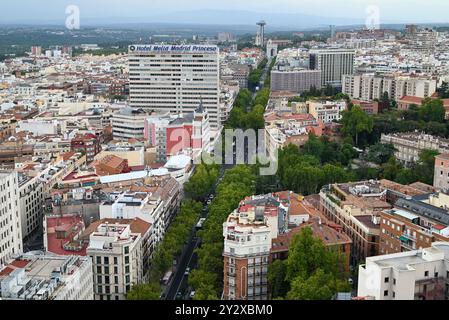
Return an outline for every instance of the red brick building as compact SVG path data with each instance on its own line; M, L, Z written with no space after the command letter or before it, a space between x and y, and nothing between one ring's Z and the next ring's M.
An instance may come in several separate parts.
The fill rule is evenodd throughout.
M90 163L94 161L94 157L101 151L101 145L100 141L96 135L90 133L82 135L77 135L71 142L71 152L80 152L86 154L87 162Z

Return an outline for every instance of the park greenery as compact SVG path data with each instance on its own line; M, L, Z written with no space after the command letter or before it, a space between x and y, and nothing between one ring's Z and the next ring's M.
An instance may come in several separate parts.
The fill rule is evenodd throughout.
M245 89L241 90L236 98L232 111L225 127L227 129L244 129L242 130L252 129L256 130L263 129L265 125L264 118L265 107L268 103L270 92L269 88L264 88L253 98L253 96L249 90Z
M248 77L248 85L250 89L250 90L254 92L256 88L260 85L260 81L263 74L268 61L265 57L258 65L257 68L251 71Z

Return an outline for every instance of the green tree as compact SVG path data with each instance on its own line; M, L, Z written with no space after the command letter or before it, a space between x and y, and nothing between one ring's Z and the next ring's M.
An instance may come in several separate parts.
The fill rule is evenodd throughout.
M394 146L390 144L386 144L378 143L374 145L373 145L368 148L368 150L367 154L365 158L366 160L380 165L384 163L394 156L395 150Z
M395 157L393 155L388 161L388 162L382 165L383 175L382 173L383 178L388 180L395 181L398 174L402 168L401 164L397 161Z
M160 299L161 289L157 284L151 283L149 284L141 284L132 286L131 290L128 292L127 297L128 300L158 300Z
M424 102L422 107L418 109L419 120L427 122L433 121L434 122L444 122L445 118L445 110L443 102L441 99L435 99L427 98Z
M334 295L333 290L328 286L332 281L332 277L319 268L312 276L306 279L300 276L299 276L293 280L291 285L292 287L287 296L288 300L331 300Z
M419 181L431 185L433 184L434 173L435 163L435 157L440 153L433 150L423 150L420 154L418 163L415 171L417 175Z
M289 284L286 280L286 272L287 268L285 262L280 260L275 260L269 267L268 276L268 280L270 284L271 292L271 298L274 299L281 297L285 297L289 290Z
M360 106L356 105L350 110L344 112L341 122L343 125L342 129L343 133L355 138L355 143L357 147L359 144L359 135L362 133L371 133L373 130L373 119L362 110Z
M287 280L292 281L297 277L300 276L305 279L311 277L316 270L320 268L327 268L327 272L330 266L328 265L329 259L326 248L323 243L322 240L313 236L313 232L311 228L303 228L294 238L290 246L288 259L287 260Z

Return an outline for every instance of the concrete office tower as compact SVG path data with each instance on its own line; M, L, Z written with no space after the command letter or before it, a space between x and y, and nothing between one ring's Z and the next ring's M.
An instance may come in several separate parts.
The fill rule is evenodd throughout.
M0 268L2 268L14 255L21 254L23 250L22 235L21 222L19 208L19 194L18 192L19 188L17 172L0 172L0 235L2 235L0 238Z
M297 93L302 93L311 90L314 86L314 88L321 89L321 72L318 70L293 69L291 70L283 71L273 70L271 73L271 91L289 91Z
M219 47L212 45L129 45L130 101L131 107L144 109L151 111L170 112L174 114L194 113L201 100L210 117L211 129L219 132L221 127L219 109Z
M335 38L336 26L334 25L330 25L330 35L331 39L334 39Z
M260 21L256 24L260 27L259 28L256 38L256 46L260 46L263 47L265 42L265 30L266 22L262 20L263 21Z
M323 87L329 85L341 88L343 75L349 75L354 73L354 69L355 51L344 49L319 49L310 51L310 70L321 70L321 79Z
M143 109L125 107L113 114L111 119L113 132L113 138L120 141L125 141L129 139L142 139L144 136L144 123L148 115Z

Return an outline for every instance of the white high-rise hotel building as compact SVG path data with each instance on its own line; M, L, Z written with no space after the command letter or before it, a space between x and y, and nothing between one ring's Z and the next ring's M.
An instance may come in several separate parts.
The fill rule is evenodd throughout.
M130 107L158 111L169 111L173 113L180 114L189 112L193 113L198 107L201 101L210 118L211 129L219 131L220 127L219 102L219 50L217 46L207 45L130 45L129 50Z

